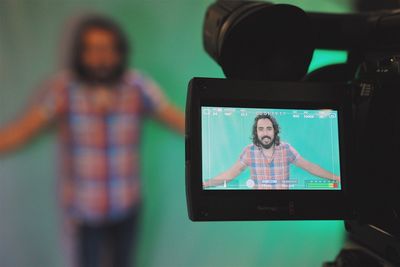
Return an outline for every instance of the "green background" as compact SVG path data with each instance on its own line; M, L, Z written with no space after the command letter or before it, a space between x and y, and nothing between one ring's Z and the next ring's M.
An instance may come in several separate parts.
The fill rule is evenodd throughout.
M93 10L108 14L122 24L134 46L135 53L130 57L130 64L152 75L165 89L166 94L175 104L184 110L187 83L193 76L214 77L223 77L221 70L202 49L201 31L204 13L211 0L148 0L144 1L124 0L105 1L81 0L62 1L58 0L0 0L0 126L19 115L36 91L35 87L42 80L58 70L62 56L64 33L63 27L68 18ZM323 261L332 260L339 251L345 236L342 221L258 222L235 222L193 223L187 218L184 179L184 145L183 138L154 121L148 121L144 128L141 159L145 203L137 257L138 266L182 267L225 266L272 266L276 267L295 266L320 266ZM59 216L56 200L57 160L55 131L49 128L25 147L15 152L0 156L0 267L44 267L65 266L59 244ZM345 0L307 1L282 1L295 4L307 10L335 12L345 12L352 9L351 3ZM323 53L313 62L342 61L343 54L335 55Z
M203 180L209 179L225 171L238 161L243 149L250 144L252 144L252 129L255 117L260 113L269 113L273 115L279 124L281 142L289 143L303 158L310 161L335 174L340 176L338 129L337 115L333 119L326 116L331 112L323 113L317 110L262 109L223 108L220 112L211 107L208 108L209 116L205 112L206 107L202 107L202 160ZM330 181L312 175L292 164L290 166L290 179L298 180L291 189L307 189L304 181ZM250 168L248 168L236 178L227 184L227 189L231 188L250 189L246 186L246 182L250 177ZM305 112L314 118L304 118ZM293 112L298 114L299 118L293 118ZM209 189L223 189L221 186ZM224 115L229 111L229 116ZM318 117L324 114L323 118Z

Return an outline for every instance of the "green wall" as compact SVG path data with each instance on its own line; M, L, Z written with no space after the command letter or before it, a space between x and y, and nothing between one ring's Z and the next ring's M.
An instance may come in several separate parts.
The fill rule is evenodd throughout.
M86 0L81 1L41 0L0 0L0 125L17 116L34 93L36 84L58 68L60 44L63 36L62 26L68 17L75 14L95 10L111 15L124 26L134 46L134 53L131 59L131 64L151 74L163 87L169 98L184 110L187 82L194 76L223 77L220 69L206 54L202 48L201 32L203 16L206 8L212 1L158 0L139 1L127 0L102 1ZM182 267L221 266L320 266L322 261L334 259L344 239L343 223L339 221L319 222L238 222L192 223L187 218L184 187L184 145L183 138L153 121L148 121L144 129L141 161L145 201L138 256L139 266ZM50 128L18 152L0 156L0 266L37 267L64 266L59 244L58 226L60 222L56 201L56 168L57 160L55 131ZM308 10L343 12L352 8L345 0L314 1L290 1Z

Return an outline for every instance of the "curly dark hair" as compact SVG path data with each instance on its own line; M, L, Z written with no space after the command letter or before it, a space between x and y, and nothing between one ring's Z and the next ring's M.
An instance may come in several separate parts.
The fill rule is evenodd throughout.
M90 81L90 74L83 64L82 61L82 53L84 48L83 39L84 35L90 30L95 29L100 29L112 33L115 37L117 50L120 54L121 58L121 62L117 65L110 78L111 82L119 81L126 69L128 63L129 49L127 38L120 26L110 18L98 14L94 14L88 16L81 20L77 26L73 35L73 42L71 48L71 58L69 62L70 67L78 78L84 81Z
M257 124L260 119L269 119L272 123L274 130L275 135L274 138L274 143L277 145L281 144L280 143L280 139L279 135L280 129L278 122L276 120L271 114L267 113L262 113L260 114L259 114L255 117L254 122L252 129L252 138L253 144L257 146L261 146L261 143L257 135Z

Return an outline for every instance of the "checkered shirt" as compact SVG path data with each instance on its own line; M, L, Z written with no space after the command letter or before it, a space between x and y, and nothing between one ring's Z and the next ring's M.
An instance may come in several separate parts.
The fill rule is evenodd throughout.
M263 152L262 148L253 144L247 145L240 156L240 162L250 168L251 178L254 182L256 189L286 189L290 187L288 183L290 175L290 164L299 159L300 155L290 144L281 142L279 145L275 145L273 154L271 158L267 158Z
M116 100L109 111L95 110L90 88L83 88L82 84L72 78L64 76L53 79L45 85L44 89L36 104L44 110L50 120L56 122L60 129L59 133L61 148L60 158L61 165L60 194L63 205L72 216L79 220L94 223L119 219L127 215L130 210L135 209L140 201L139 149L142 120L145 116L153 113L167 103L157 84L136 71L129 71L124 77L121 82L114 90Z

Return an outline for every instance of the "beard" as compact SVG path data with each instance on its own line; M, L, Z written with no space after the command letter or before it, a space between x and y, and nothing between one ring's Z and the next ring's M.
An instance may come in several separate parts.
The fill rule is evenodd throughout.
M106 66L90 67L86 66L82 66L79 75L82 80L90 84L101 84L108 85L116 83L121 79L124 69L122 66L111 66L113 67Z
M259 137L259 144L265 149L270 149L275 143L275 138L272 138L268 136L265 136L260 139ZM263 141L266 139L267 139L271 141L267 144L266 145Z

